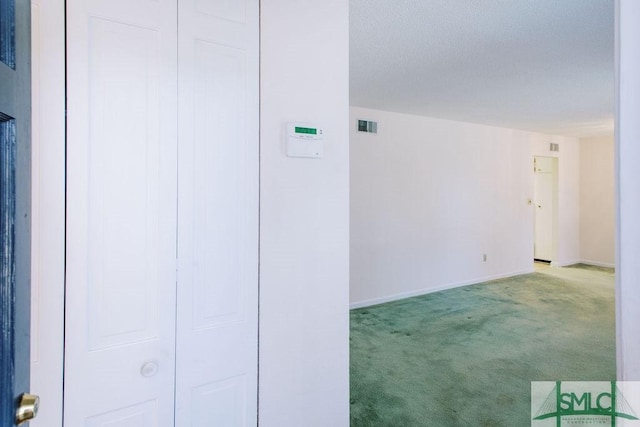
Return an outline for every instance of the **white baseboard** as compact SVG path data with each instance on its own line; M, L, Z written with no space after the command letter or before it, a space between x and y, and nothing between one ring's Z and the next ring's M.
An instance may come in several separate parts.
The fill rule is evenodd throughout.
M601 267L611 268L615 268L615 264L589 260L580 260L579 262L583 264L591 265Z
M516 276L535 272L532 266L531 269L489 276L453 283L401 293L391 295L377 298L354 302L350 304L350 309L354 309L372 306L402 299L413 297L469 285L476 284L498 279Z
M584 264L602 267L615 268L614 264L600 262L596 261L580 259L574 259L576 260L564 261L554 261L549 264L553 267L564 267L573 265L578 264Z
M582 261L578 259L572 259L574 260L562 261L552 261L550 265L553 267L564 267L576 264L583 262Z

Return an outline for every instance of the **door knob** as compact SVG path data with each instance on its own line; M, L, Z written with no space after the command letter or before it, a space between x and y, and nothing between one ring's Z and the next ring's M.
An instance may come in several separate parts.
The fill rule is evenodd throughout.
M20 397L19 401L19 405L16 412L16 424L19 425L33 419L37 416L39 405L39 396L23 393Z

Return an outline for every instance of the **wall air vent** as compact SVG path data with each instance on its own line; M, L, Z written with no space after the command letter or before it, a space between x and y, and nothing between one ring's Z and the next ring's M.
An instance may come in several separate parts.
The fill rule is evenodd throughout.
M361 132L372 133L377 134L377 122L364 120L359 120L357 121L358 131Z
M557 143L550 143L550 148L548 149L552 152L559 152L559 144Z

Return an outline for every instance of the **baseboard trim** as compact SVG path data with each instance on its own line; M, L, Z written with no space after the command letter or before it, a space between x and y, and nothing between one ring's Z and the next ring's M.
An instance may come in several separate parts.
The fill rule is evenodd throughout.
M573 259L575 260L563 261L552 261L550 265L553 267L564 267L576 264L583 262L582 261L578 259Z
M615 268L615 264L609 263L605 263L597 261L585 260L580 260L579 263L601 267L610 268Z
M489 276L458 282L438 286L430 288L425 288L417 290L395 294L383 297L370 299L356 302L350 304L350 309L355 309L372 306L403 299L418 296L469 285L481 283L494 280L532 273L534 272L533 265L530 269Z

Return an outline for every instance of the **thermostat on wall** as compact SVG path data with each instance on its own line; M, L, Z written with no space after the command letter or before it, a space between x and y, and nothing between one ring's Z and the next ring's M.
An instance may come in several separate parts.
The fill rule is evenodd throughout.
M323 140L323 130L317 126L304 123L287 123L287 156L292 157L297 157L318 158L322 157L323 151L322 138Z

